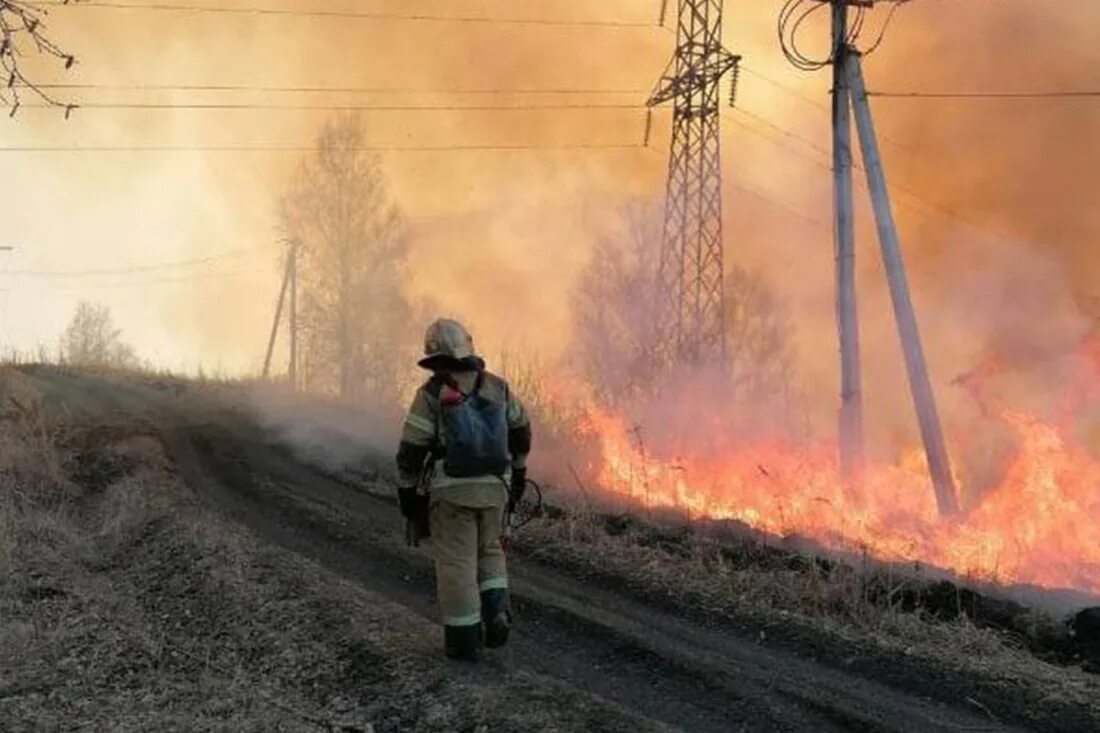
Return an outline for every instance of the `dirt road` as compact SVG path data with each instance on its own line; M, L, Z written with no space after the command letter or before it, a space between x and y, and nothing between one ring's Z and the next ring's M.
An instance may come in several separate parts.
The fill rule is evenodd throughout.
M629 595L525 557L512 557L513 590L520 624L508 649L489 658L487 675L506 675L516 667L571 685L671 729L689 731L1025 731L1005 721L1020 720L1011 700L982 699L981 685L959 688L960 682L926 678L907 672L904 660L893 666L880 659L835 656L827 646L774 643L752 627L695 623ZM242 524L267 541L297 553L425 618L435 618L431 565L427 551L405 548L394 503L332 478L299 461L252 420L244 410L207 403L177 393L171 385L131 384L43 370L31 373L48 399L72 412L134 420L158 435L187 484L210 508ZM1044 730L1089 730L1087 721L1054 716Z

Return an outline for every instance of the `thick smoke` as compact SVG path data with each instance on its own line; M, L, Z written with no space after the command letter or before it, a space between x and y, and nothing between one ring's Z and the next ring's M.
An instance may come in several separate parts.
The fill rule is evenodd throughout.
M981 101L872 99L883 148L934 382L950 433L957 435L979 411L970 392L952 381L978 368L991 352L1010 365L996 377L1005 399L1054 402L1049 384L1065 376L1034 355L1067 347L1090 322L1078 304L1088 302L1099 264L1093 250L1100 223L1085 213L1095 193L1098 149L1087 144L1100 110L1088 101ZM26 346L53 340L82 296L109 304L138 351L167 366L241 372L259 364L277 286L277 205L298 161L297 154L177 152L58 156L11 155L5 192L12 224L26 244L11 269L126 267L270 244L269 248L209 267L204 278L132 288L98 288L98 282L49 284L13 279L8 308L24 304L7 337ZM213 83L250 86L357 86L402 89L402 94L297 96L234 92L232 101L299 104L584 102L580 97L448 96L421 90L491 88L596 88L638 90L597 100L641 103L672 52L672 34L658 29L568 30L525 26L335 22L318 19L104 11L61 8L51 17L53 35L81 58L72 80L97 84ZM522 347L552 365L571 340L571 293L595 245L627 199L662 195L669 114L657 110L649 150L539 153L394 153L382 160L412 234L408 290L474 323L483 351ZM746 57L737 110L723 113L727 259L763 280L789 310L809 422L822 435L833 431L838 380L833 295L828 157L814 148L828 145L828 73L802 74L790 69L775 47L776 3L727 2L726 44ZM901 9L881 49L865 60L868 84L876 90L1087 89L1099 81L1088 35L1100 11L1083 3L1052 10L1036 3L969 3L950 8L916 2ZM299 145L312 140L328 113L284 110L87 111L67 122L33 110L3 125L10 144ZM368 135L378 145L637 143L645 124L642 110L366 113ZM869 431L874 452L889 458L916 436L864 190L857 184L860 288ZM656 8L630 0L593 4L572 0L533 10L497 0L462 2L462 13L650 20ZM91 101L225 102L226 94L96 90L72 93ZM407 11L458 12L449 3L403 3ZM747 115L764 117L804 140L783 135ZM808 37L824 38L825 26L810 24Z
M359 404L354 407L334 401L325 402L314 396L307 397L293 393L279 386L255 386L250 393L251 407L259 422L302 461L319 467L335 475L351 477L389 477L393 472L393 459L400 434L401 415L394 405Z

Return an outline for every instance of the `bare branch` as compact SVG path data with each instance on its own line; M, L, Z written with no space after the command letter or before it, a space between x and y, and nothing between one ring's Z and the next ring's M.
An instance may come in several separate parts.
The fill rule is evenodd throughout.
M28 92L48 106L63 109L67 120L77 105L57 100L40 87L25 74L23 65L28 51L60 60L66 70L71 69L76 62L74 55L65 52L48 37L44 20L49 11L25 0L0 0L0 67L3 71L3 82L6 92L0 95L0 101L10 109L10 116L14 116L22 104L24 95ZM63 4L69 4L70 0L63 0Z

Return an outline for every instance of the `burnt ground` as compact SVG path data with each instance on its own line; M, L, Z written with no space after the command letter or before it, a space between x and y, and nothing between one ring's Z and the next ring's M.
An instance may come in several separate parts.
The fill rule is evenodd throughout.
M510 559L519 626L509 646L475 671L432 656L438 640L430 558L425 551L406 548L393 502L305 466L256 425L245 411L180 392L177 385L139 384L38 369L30 374L51 405L89 421L128 425L159 440L170 464L202 509L228 525L248 528L270 564L283 568L278 596L299 599L295 618L317 638L342 650L341 664L327 666L320 680L378 730L472 730L925 731L1100 730L1095 708L1018 689L994 672L984 676L851 641L797 624L705 612L688 597L657 596L622 573L610 572L597 564L525 550ZM118 559L138 597L154 607L165 598L188 594L187 569L217 563L209 557L184 558L181 567L164 569L163 558L133 552ZM394 710L415 708L417 697L472 679L479 695L447 697L449 710L459 717L441 728L424 727L422 719L402 719ZM82 482L107 483L129 467L85 451L74 466ZM266 665L274 676L290 674L270 651L279 646L278 619L272 617L269 633L250 647L254 663ZM414 651L436 687L427 691L400 685L394 666ZM379 640L347 646L347 614L364 616ZM208 630L206 609L195 607L183 638L201 639ZM370 700L392 689L400 705L373 709ZM537 719L500 716L508 707L539 710ZM387 614L407 620L404 628L387 628ZM295 573L314 576L295 581Z

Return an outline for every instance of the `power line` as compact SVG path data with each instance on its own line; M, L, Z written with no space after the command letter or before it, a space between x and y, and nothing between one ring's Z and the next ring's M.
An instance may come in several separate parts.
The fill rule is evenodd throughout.
M320 152L320 148L315 145L290 145L286 146L268 145L153 145L145 146L123 145L98 145L94 146L0 146L0 153L80 153L149 152L268 152L301 153ZM354 152L374 152L378 153L403 152L510 152L533 151L555 152L561 151L610 150L628 150L644 148L640 143L579 143L575 144L545 145L527 144L505 145L494 144L476 145L406 146L363 146L350 149Z
M831 115L831 108L826 104L810 96L759 71L746 67L742 67L747 73L765 82L812 107L827 114ZM889 145L893 148L909 155L917 155L916 150L885 135L879 134L880 141Z
M428 105L356 104L334 105L228 102L194 103L122 102L75 102L68 105L73 111L88 110L152 110L251 111L255 110L276 111L372 112L459 112L464 111L487 112L539 111L633 109L645 109L645 104L629 103L568 103L489 105L482 104L470 105ZM22 105L23 108L53 108L53 105Z
M794 206L787 204L772 196L765 193L759 189L740 182L732 182L728 184L734 188L763 201L802 220L807 224L826 232L830 230L831 224L823 219L817 218L807 214Z
M733 108L733 111L753 120L766 127L787 138L798 141L807 146L817 153L828 156L832 154L826 148L804 136L800 135L778 125L766 118L750 111L741 106Z
M831 113L829 106L824 103L805 94L790 86L776 80L752 68L742 65L741 69L747 73L781 90L794 97L798 98L812 106L826 113Z
M764 117L748 111L742 108L734 108L739 112L789 139L800 142L817 153L826 156L831 156L830 152L811 139L777 124ZM932 202L928 201L918 194L907 189L897 184L890 184L892 188L922 202L927 206L940 209L944 212L956 217L960 216L952 211ZM805 157L807 161L827 171L832 171L831 165L809 158L804 150L785 145L787 149L796 154ZM751 130L751 126L746 125L739 120L732 120ZM863 166L853 163L853 168L863 171ZM773 139L776 144L783 145L783 143Z
M0 276L14 276L40 278L56 278L60 279L111 276L123 275L202 266L257 251L266 247L253 246L229 251L215 255L198 258L140 266L121 268L78 270L12 270L0 272Z
M997 238L1006 240L1012 238L1008 233L996 230L984 225L973 222L955 210L927 199L911 189L893 182L889 187L899 193L923 205L923 210L903 201L897 203L925 216L934 216L931 212L938 212L942 216L948 217L975 230ZM743 121L723 114L726 118L748 130L764 137L775 144L802 158L807 162L825 171L832 171L831 165L814 159L803 149L794 146L787 142L768 135ZM816 143L794 132L781 127L756 114L751 117L767 122L768 127L787 138L800 141L821 153ZM858 170L863 170L862 166L852 164ZM859 185L866 185L862 180ZM744 109L737 108L744 113Z
M430 94L447 95L589 95L646 94L649 90L640 88L636 89L614 88L603 89L562 87L538 88L420 88L353 86L293 86L214 84L145 84L141 83L121 84L87 82L89 83L65 83L35 84L39 89L58 90L140 91L223 92L230 92L318 94L389 94L412 95Z
M786 203L770 194L764 190L750 185L743 180L731 181L727 179L726 183L733 188L763 201L800 219L810 225L828 231L832 224L820 218L813 217L791 204ZM647 147L646 151L656 156L662 155L658 151Z
M253 269L214 273L188 275L103 283L92 283L80 286L68 286L61 288L55 288L53 292L64 293L79 293L91 290L108 290L156 287L172 284L190 284L198 282L214 281L244 277L262 274L271 274L272 270L268 268L253 268Z
M87 0L73 5L59 0L47 0L36 4L43 6L115 10L169 12L176 13L215 13L219 14L285 17L313 17L318 18L415 22L429 22L591 28L656 28L652 22L632 21L621 21L606 19L573 19L498 17L474 15L446 15L442 14L328 10L308 10L253 6L223 7L204 5L144 2L140 3L125 3L100 0Z
M980 91L964 92L917 92L867 91L867 97L892 98L940 99L1018 99L1089 98L1100 97L1100 90L1053 90L1049 91L1036 91L1004 92L996 91L984 92Z
M773 123L769 123L766 129L752 125L746 120L739 119L728 113L722 113L723 118L747 131L765 139L797 156L808 163L826 171L832 171L832 166L815 159L805 148L792 145L790 141L799 141L813 149L814 153L819 153L818 146L792 132L779 127ZM764 119L757 116L748 119Z

